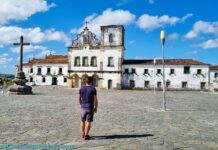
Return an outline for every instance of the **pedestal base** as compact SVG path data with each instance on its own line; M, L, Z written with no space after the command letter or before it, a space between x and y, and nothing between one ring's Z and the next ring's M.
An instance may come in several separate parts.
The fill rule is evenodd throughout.
M10 87L8 92L10 92L7 94L14 95L29 95L33 94L32 89L32 87L27 85L21 86L23 85L15 85Z

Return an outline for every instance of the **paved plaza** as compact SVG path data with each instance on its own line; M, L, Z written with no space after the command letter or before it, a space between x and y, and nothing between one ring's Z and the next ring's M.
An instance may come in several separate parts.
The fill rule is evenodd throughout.
M0 144L74 144L76 149L83 150L159 150L218 150L218 94L195 92L167 92L167 112L162 112L162 92L157 92L155 97L152 91L116 90L98 90L99 108L97 113L94 119L93 128L90 134L93 138L87 142L83 140L79 129L80 111L77 99L78 95L78 90L72 89L68 89L65 87L33 87L34 95L21 96L0 94Z

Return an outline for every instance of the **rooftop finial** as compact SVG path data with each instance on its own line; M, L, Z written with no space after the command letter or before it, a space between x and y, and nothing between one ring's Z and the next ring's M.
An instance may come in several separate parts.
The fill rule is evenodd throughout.
M85 21L85 28L89 28L87 27L88 21Z

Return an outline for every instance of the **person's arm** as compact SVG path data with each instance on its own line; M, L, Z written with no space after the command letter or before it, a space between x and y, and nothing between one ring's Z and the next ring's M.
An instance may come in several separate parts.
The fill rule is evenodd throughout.
M98 103L97 94L97 90L95 88L94 93L94 111L96 114L98 107Z
M79 94L78 101L81 106L82 101L81 98L82 98L81 95L81 90L79 90Z
M81 95L79 95L78 100L78 101L81 106Z
M97 95L94 95L94 108L95 114L97 112L98 104L98 102Z

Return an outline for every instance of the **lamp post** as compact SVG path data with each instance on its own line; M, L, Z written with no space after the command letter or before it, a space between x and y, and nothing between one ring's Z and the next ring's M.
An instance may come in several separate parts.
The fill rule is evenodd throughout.
M165 90L165 68L164 55L164 51L165 37L165 31L163 30L161 30L160 36L162 47L162 62L163 74L162 78L163 76L163 110L166 111L166 106L165 93L166 93Z
M153 83L154 93L154 97L156 92L155 89L156 91L155 86L155 75L156 77L155 71L156 59L154 57L153 64Z

